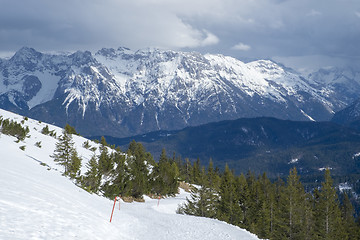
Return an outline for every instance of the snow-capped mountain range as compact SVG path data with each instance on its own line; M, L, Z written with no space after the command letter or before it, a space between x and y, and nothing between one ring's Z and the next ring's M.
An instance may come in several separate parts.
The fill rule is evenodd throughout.
M110 49L102 49L94 54L88 51L78 51L72 54L45 54L24 46L11 59L0 59L0 107L9 110L61 126L68 122L84 135L109 135L123 137L161 129L170 130L216 121L244 117L271 116L282 119L301 120L329 120L335 112L346 106L357 98L356 93L360 88L360 74L355 72L349 73L336 72L332 69L323 70L304 77L294 71L269 60L261 60L245 63L234 58L221 55L202 54L194 52L179 52L154 49L146 49L135 51L126 48Z

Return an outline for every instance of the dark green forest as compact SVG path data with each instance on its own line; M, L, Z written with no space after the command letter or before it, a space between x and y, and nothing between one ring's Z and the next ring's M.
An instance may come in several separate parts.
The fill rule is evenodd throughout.
M355 212L347 191L339 194L333 184L329 169L325 170L324 180L318 187L307 193L295 168L291 169L286 180L280 179L272 181L264 174L257 176L251 172L237 176L226 166L223 173L215 172L211 163L206 171L204 167L192 181L199 185L192 190L191 197L185 205L179 207L178 212L180 213L206 217L215 218L246 229L256 234L261 238L272 239L360 239L360 228L358 216Z

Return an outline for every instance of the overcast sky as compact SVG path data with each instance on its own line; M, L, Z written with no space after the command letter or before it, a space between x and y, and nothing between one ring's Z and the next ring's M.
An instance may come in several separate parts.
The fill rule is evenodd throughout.
M2 55L13 52L24 46L33 47L40 51L51 51L98 50L104 47L114 47L124 46L135 50L148 47L157 47L167 49L187 51L198 51L204 53L216 53L233 56L242 60L270 58L300 68L302 64L309 65L322 65L341 64L360 60L360 0L130 0L63 0L59 1L43 0L0 0L0 51Z

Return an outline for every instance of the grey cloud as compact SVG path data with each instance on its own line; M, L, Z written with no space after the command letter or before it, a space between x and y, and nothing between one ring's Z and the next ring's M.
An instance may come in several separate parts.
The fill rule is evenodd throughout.
M37 0L0 0L0 51L14 51L25 45L34 47L40 50L64 50L87 49L94 50L104 47L112 47L125 46L135 49L147 47L156 47L218 53L234 56L240 58L267 58L276 56L282 59L289 57L302 57L308 55L320 55L356 59L360 57L360 6L357 0L255 0L182 0L136 0L132 1L118 0L67 0L59 1Z

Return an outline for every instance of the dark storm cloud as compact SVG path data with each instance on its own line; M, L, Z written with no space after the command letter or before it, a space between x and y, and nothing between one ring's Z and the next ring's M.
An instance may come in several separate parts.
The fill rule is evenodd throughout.
M15 50L25 45L39 48L52 50L58 48L63 50L85 48L97 48L105 46L118 46L123 45L135 48L139 48L151 46L161 47L178 48L188 47L192 48L210 45L218 43L218 38L205 29L197 29L185 23L178 17L177 13L163 7L160 1L116 1L106 0L102 1L74 0L55 1L39 0L6 1L0 0L0 35L2 51Z
M136 0L132 1L116 0L67 0L59 1L37 0L0 0L0 51L14 51L25 45L34 47L40 50L64 50L87 49L94 50L104 47L126 46L135 49L152 46L156 47L228 54L241 58L262 58L277 57L281 59L318 55L349 59L358 59L360 55L360 4L358 0L200 0Z

